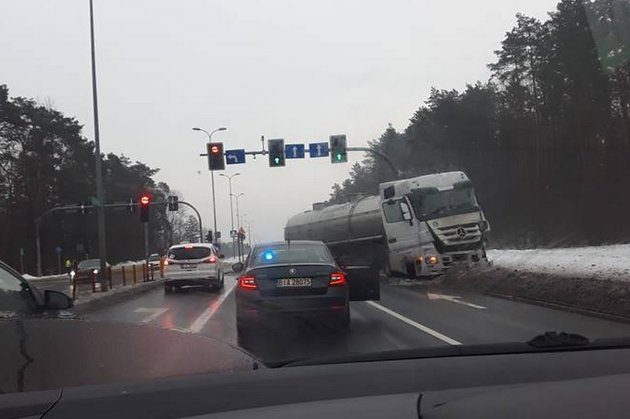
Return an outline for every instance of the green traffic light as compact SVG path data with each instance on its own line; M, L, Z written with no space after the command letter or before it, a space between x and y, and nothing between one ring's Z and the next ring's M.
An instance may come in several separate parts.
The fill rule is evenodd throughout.
M280 159L279 157L275 157L274 160L275 164L279 164L280 163Z
M339 152L337 155L336 153L336 157L338 161L341 161L342 160L342 156Z

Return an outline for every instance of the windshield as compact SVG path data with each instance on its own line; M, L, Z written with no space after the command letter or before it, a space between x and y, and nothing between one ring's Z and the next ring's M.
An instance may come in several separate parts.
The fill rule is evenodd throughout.
M478 210L478 203L473 188L454 189L441 191L436 188L425 188L427 189L414 190L408 195L417 217L422 220L436 217L449 215L458 212Z
M85 269L100 268L100 260L96 259L91 259L93 260L85 260L78 263L78 268L81 269Z
M371 1L347 0L202 1L2 0L0 8L0 264L11 268L0 274L0 380L0 407L5 393L129 382L280 366L295 360L429 348L525 342L548 331L575 333L591 339L630 337L630 203L630 0Z
M168 254L168 258L174 260L200 259L208 257L212 254L211 249L207 247L191 246L181 247L173 248L169 249Z

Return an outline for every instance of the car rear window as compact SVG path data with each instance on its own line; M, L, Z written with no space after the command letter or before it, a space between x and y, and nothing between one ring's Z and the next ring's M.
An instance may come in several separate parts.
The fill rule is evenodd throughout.
M261 266L273 264L292 263L329 263L334 264L334 259L325 245L315 243L313 244L286 244L265 246L255 248L251 256L251 266Z
M101 261L92 259L93 260L87 260L79 262L78 267L80 269L84 269L99 268L100 266L100 262Z
M168 253L168 258L174 260L202 259L211 256L211 249L207 247L198 247L194 246L192 247L183 247L170 249Z

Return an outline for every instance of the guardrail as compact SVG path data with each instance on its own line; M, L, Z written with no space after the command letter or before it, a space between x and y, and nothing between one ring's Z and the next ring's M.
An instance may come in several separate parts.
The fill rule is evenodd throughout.
M149 282L163 277L163 271L161 262L158 266L142 262L117 266L107 268L106 278L109 290L113 290L122 287L131 286L143 282ZM93 293L101 292L101 286L97 279L97 274L92 272L75 275L69 282L70 293L73 300L77 299L79 295Z

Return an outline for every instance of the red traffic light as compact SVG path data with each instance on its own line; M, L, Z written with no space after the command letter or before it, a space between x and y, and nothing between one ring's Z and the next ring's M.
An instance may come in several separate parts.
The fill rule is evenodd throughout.
M217 145L213 145L212 147L211 145L211 153L216 154L220 151L219 147Z
M143 195L140 200L140 203L144 205L148 205L150 202L150 197L146 195Z

